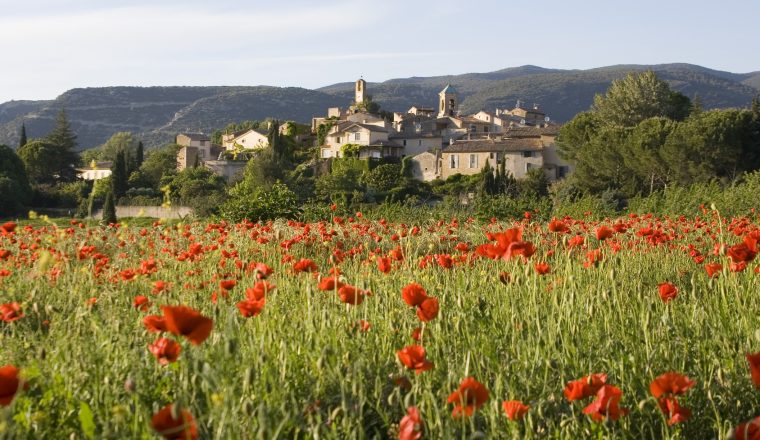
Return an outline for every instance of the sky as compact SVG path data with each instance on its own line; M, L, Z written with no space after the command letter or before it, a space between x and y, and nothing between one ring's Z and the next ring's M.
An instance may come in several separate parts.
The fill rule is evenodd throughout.
M111 86L159 86L265 85L315 88L362 77L373 83L394 78L484 72L529 64L550 68L583 69L618 64L651 64L681 62L740 73L760 70L758 53L760 5L759 0L625 0L540 0L519 2L506 0L324 0L247 0L0 0L0 102L25 99L52 99L71 88Z

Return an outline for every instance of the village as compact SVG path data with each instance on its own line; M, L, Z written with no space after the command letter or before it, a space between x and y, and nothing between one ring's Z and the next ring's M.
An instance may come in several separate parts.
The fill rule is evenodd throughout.
M471 115L462 115L459 108L459 96L455 88L450 84L441 90L437 109L428 105L412 106L406 113L394 112L392 121L367 111L364 104L368 97L367 84L363 78L355 82L354 103L347 108L328 108L325 116L312 118L310 135L298 135L297 141L312 143L319 149L319 158L325 160L353 157L368 160L381 160L397 162L408 156L413 178L422 181L444 180L457 174L470 175L480 173L487 164L493 169L503 162L505 168L516 179L524 178L531 169L542 169L549 182L564 178L573 167L558 156L555 141L559 128L536 104L526 108L519 101L513 109L483 110ZM204 166L232 183L239 180L250 153L268 147L267 129L251 129L223 134L221 145L213 145L209 135L201 133L179 133L174 142L182 147L177 154L177 171L196 166ZM87 180L96 180L110 175L110 163L93 164L80 170L80 175ZM323 144L319 145L317 133L321 129L327 129ZM289 132L289 123L278 127L281 134Z

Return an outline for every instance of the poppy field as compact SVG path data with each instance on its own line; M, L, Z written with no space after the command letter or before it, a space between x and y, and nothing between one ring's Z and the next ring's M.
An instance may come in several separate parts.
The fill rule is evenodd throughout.
M753 210L743 217L723 218L718 211L705 209L695 218L635 215L601 221L581 218L503 220L433 219L416 224L396 223L357 214L310 223L283 220L269 223L155 223L151 226L90 225L74 220L66 224L0 224L0 438L320 438L685 438L760 439L760 258L760 219Z

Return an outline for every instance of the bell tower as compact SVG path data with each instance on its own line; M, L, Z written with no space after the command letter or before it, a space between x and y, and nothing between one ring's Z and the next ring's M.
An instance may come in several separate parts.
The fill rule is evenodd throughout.
M355 104L360 104L364 101L365 97L366 85L366 81L361 78L356 81L355 86Z
M458 100L457 93L454 87L449 84L439 93L439 108L438 117L456 116L456 113L458 109Z

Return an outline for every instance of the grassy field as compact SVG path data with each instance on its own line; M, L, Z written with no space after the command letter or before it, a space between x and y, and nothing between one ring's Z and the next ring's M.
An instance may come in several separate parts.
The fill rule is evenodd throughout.
M76 223L7 225L0 238L0 364L19 368L0 375L0 438L154 438L161 429L167 438L399 438L399 424L409 408L416 408L421 422L402 422L401 438L507 438L728 438L734 427L760 415L760 372L754 384L747 355L760 351L759 261L754 259L760 234L758 217L722 219L716 211L705 211L700 219L633 216L600 222L564 218L555 222L487 223L450 219L405 225L354 218L332 218L319 223L133 225L111 228ZM659 396L664 412L652 392L651 381L666 372L680 373L695 383ZM567 399L566 385L591 374L606 374L606 384L584 382L578 400ZM523 417L508 418L501 403L515 399L530 407ZM162 334L148 331L144 318L163 315L166 329ZM410 359L397 353L414 344L425 348L424 359ZM484 387L452 394L469 377ZM401 294L411 282L424 287L425 295ZM451 416L456 406L469 404L472 415ZM201 315L163 306L190 306ZM313 260L315 271L297 270L309 265L300 259ZM401 358L416 365L419 374L402 363Z

